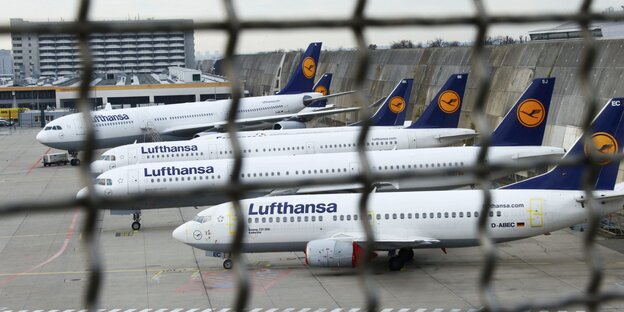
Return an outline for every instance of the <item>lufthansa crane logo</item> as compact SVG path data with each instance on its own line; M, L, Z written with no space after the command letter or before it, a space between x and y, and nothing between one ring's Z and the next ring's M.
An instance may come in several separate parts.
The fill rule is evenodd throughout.
M389 108L393 113L398 114L402 112L405 108L406 104L404 98L400 96L395 96L390 99L389 104Z
M619 149L618 143L615 138L611 135L605 132L596 132L592 137L592 141L595 152L599 155L612 155L617 153ZM607 165L611 160L606 160L598 163L601 165ZM587 145L584 152L588 155Z
M318 86L314 89L314 92L320 93L324 96L326 96L328 92L325 86L320 85Z
M307 57L303 60L302 65L302 71L305 77L309 79L313 78L315 74L316 70L316 65L315 60L311 57Z
M460 107L461 100L459 94L452 90L446 90L439 95L438 101L438 105L441 110L446 113L451 114L457 111Z
M543 104L539 101L535 99L527 99L521 103L518 107L517 112L517 117L521 124L527 127L531 128L539 126L543 121L545 117L545 110Z

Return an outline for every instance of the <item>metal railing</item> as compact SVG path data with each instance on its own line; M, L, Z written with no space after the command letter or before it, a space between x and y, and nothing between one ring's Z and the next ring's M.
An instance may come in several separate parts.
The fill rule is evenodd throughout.
M0 34L71 34L77 37L83 70L78 103L80 111L88 112L91 107L88 97L93 68L93 59L88 43L88 37L91 33L204 30L223 31L229 35L225 50L224 67L232 84L232 104L229 110L227 130L232 144L235 161L229 186L198 190L189 190L175 193L176 196L188 196L207 191L229 194L237 212L236 234L231 252L235 265L238 284L237 296L233 306L239 312L247 307L251 287L246 271L245 258L241 253L241 244L244 238L245 224L239 200L245 191L260 188L289 186L287 183L244 183L239 179L243 158L233 124L241 96L237 66L233 59L241 32L249 30L262 30L271 31L315 28L332 29L350 29L357 42L357 72L353 73L355 78L355 89L363 89L370 58L364 31L369 28L383 28L400 26L421 27L452 26L471 26L477 29L473 47L473 61L471 75L477 82L473 121L479 133L483 134L478 163L464 171L474 175L483 193L484 201L478 222L481 247L485 257L478 283L481 302L486 311L518 311L561 308L581 304L591 311L597 311L603 301L624 298L624 292L601 291L600 284L603 277L603 270L594 240L600 224L600 216L593 212L594 202L588 201L588 222L583 244L587 265L591 275L582 295L554 298L544 301L534 301L506 307L497 300L493 283L494 270L497 264L495 244L488 233L487 224L491 201L489 176L495 170L519 170L565 162L559 161L523 163L512 168L486 162L491 133L485 114L488 92L491 83L484 46L487 31L494 24L526 24L544 22L577 22L582 30L584 46L581 65L578 73L583 91L587 99L582 126L586 131L593 117L599 109L595 89L590 80L590 71L595 60L596 48L588 26L591 21L623 21L623 15L593 13L590 9L593 1L584 0L576 13L564 14L496 15L487 13L482 0L473 0L476 14L467 16L431 17L373 18L365 16L366 0L358 0L351 17L331 20L312 19L284 21L264 20L239 20L232 1L224 0L227 17L225 21L170 24L162 21L144 21L133 23L123 23L90 21L87 17L91 6L91 0L81 0L75 21L56 24L40 24L34 23L14 26L0 25ZM96 218L100 210L116 204L142 200L147 196L137 196L111 200L97 197L90 182L89 166L80 166L81 182L89 188L90 197L79 201L73 198L49 202L28 202L0 206L0 217L24 211L35 212L69 210L79 204L87 210L84 227L84 242L88 248L89 282L84 298L84 306L91 311L97 310L103 271L98 242L95 235ZM365 187L360 200L359 213L364 216L368 210L367 204L373 182L382 175L376 175L370 170L364 144L370 125L370 110L365 110L358 142L362 173L352 179L303 179L297 182L297 186L361 182ZM359 272L366 298L365 309L371 311L378 311L380 307L378 294L372 281L371 257L364 256ZM589 199L592 190L591 177L598 173L594 154L566 161L589 164L583 186ZM83 162L88 164L93 160L94 132L91 120L86 113L83 120L87 128ZM452 173L452 168L429 173L405 172L383 175L387 178L420 177ZM366 218L360 218L366 233L365 254L371 255L374 238L371 225ZM361 94L356 94L355 106L366 107L366 101ZM584 140L589 143L589 132L585 131ZM153 195L170 197L172 194Z

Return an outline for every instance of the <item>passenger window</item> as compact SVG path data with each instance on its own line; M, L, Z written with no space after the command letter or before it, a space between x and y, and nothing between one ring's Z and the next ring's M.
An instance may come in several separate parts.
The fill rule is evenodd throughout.
M311 221L314 222L316 218L315 216L311 216Z
M437 218L442 218L442 214L440 212L438 213L437 214Z
M400 213L400 217L399 215L400 219L404 219L404 215L405 217L404 213Z
M479 213L478 212L474 212L474 217L477 218L479 217Z
M255 219L255 223L259 223L259 219L257 216Z
M489 217L493 217L493 211L491 211L488 213Z
M424 220L426 217L427 219L427 214L425 213L424 212L422 216Z
M392 214L392 218L396 220L397 219L397 215L398 214L394 213Z
M502 215L501 211L497 211L496 215L498 216L496 217L501 217L501 213Z
M248 223L252 223L252 218L248 218Z
M385 219L388 220L389 218L389 214L386 213L385 215Z
M449 217L449 213L447 212L445 212L444 215L445 218L448 218Z
M350 221L351 219L351 215L347 215L346 218L347 221Z
M353 218L353 220L357 221L358 219L358 215L354 215Z
M287 217L283 217L283 222L286 223L288 219Z
M379 214L377 214L376 217L377 220L380 220L381 219L381 215Z
M333 221L337 221L337 217L335 214L333 217Z
M266 217L262 217L262 223L266 223Z
M459 217L462 218L463 218L463 212L459 212Z
M340 215L340 221L344 221L344 215Z
M269 223L273 223L273 217L269 217Z
M452 212L452 218L456 218L456 212Z
M290 222L294 222L295 221L294 217L291 217L290 220Z
M407 216L408 219L411 219L412 218L412 214L410 213L408 213Z
M307 222L308 222L308 216L304 216L304 221Z
M297 218L297 222L301 222L301 216L298 216Z
M430 213L429 217L432 218L434 218L434 213Z
M471 217L471 212L467 212L466 215L466 217L469 217L467 218Z
M414 216L415 219L418 219L419 217L419 213L415 213Z
M321 222L323 221L323 217L321 216L320 215L318 219L320 223Z

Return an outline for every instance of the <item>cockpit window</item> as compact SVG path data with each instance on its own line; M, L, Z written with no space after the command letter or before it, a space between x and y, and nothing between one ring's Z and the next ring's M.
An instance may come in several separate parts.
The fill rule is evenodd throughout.
M193 221L200 223L204 223L205 222L205 218L202 216L197 215L197 217L196 215L193 219Z
M100 178L101 179L97 179L96 182L97 185L108 185L108 186L112 185L112 179L108 179Z
M111 155L110 158L111 161L115 161L116 159L117 158L113 155Z
M102 155L101 158L101 160L108 161L110 160L110 156L108 155Z
M51 130L52 130L52 127L50 126L48 126L44 128L44 131Z
M62 130L61 126L55 126L54 128L58 130Z

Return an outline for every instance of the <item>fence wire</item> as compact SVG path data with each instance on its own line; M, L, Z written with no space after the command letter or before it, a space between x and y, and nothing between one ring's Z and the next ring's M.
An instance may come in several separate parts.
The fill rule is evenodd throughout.
M590 200L587 205L588 227L584 237L584 252L590 276L584 294L523 303L504 307L497 299L493 283L494 273L497 264L495 244L488 232L488 222L491 199L490 175L494 172L510 172L547 165L564 164L588 164L583 185L586 197L591 199L592 187L591 178L597 175L598 165L596 155L592 154L568 160L546 160L523 162L513 166L486 162L491 137L485 109L491 81L484 44L489 27L499 24L524 24L544 22L574 22L579 24L582 30L584 46L581 66L578 73L586 102L582 126L585 142L590 143L589 124L600 107L590 75L596 56L596 47L589 28L591 21L624 21L624 14L598 14L591 11L592 0L584 0L576 13L564 14L502 15L488 14L482 0L473 0L476 13L470 16L432 17L371 18L365 15L367 0L358 0L350 18L330 20L302 19L287 21L263 20L239 20L232 0L224 0L227 17L223 22L202 21L191 24L147 20L134 23L123 23L92 21L88 19L91 0L81 0L75 21L55 24L33 23L12 26L0 25L0 34L74 34L78 40L82 67L78 106L84 117L86 137L82 159L88 165L93 159L95 134L88 113L92 107L88 98L93 68L93 59L87 37L94 33L103 33L207 30L227 32L228 37L224 57L224 67L231 83L232 101L227 118L227 127L235 161L229 186L197 189L149 196L153 197L190 196L208 191L228 195L233 201L237 219L236 232L231 253L235 262L238 290L236 299L232 306L238 311L244 310L249 302L250 288L244 257L241 252L246 226L239 200L246 191L263 188L336 184L358 182L365 186L359 204L359 215L367 215L369 198L374 181L382 179L421 178L458 173L457 169L449 168L426 172L373 173L370 169L364 143L370 127L370 108L363 110L363 121L358 140L358 152L362 173L352 178L330 179L302 179L294 183L242 183L239 177L244 160L234 125L241 96L240 76L234 57L241 32L252 30L264 30L268 31L319 28L350 29L357 44L357 70L354 74L356 90L363 90L366 74L370 66L370 56L364 31L368 29L403 26L420 27L451 26L472 26L477 30L474 42L471 77L477 81L476 100L472 117L478 131L482 136L478 163L461 171L475 177L477 184L482 189L484 201L478 222L480 247L485 256L478 284L481 302L485 311L519 311L562 308L582 304L590 311L597 311L606 300L624 299L624 293L611 290L602 291L600 287L603 274L601 259L596 247L595 240L601 217L594 208L595 202ZM83 185L88 187L90 197L80 200L69 198L47 203L27 202L0 206L0 217L25 211L36 212L69 210L78 205L87 210L83 228L88 252L89 284L83 299L85 309L97 311L103 271L96 232L96 219L101 210L116 205L141 201L148 197L144 195L115 199L99 198L92 189L90 166L81 166L80 174ZM369 311L378 311L380 307L379 296L372 279L371 257L365 256L359 270L366 299L365 308ZM365 255L372 255L374 238L372 228L367 218L360 218L367 238L364 248ZM362 93L356 95L355 106L368 107ZM619 162L623 157L619 155L611 158Z

